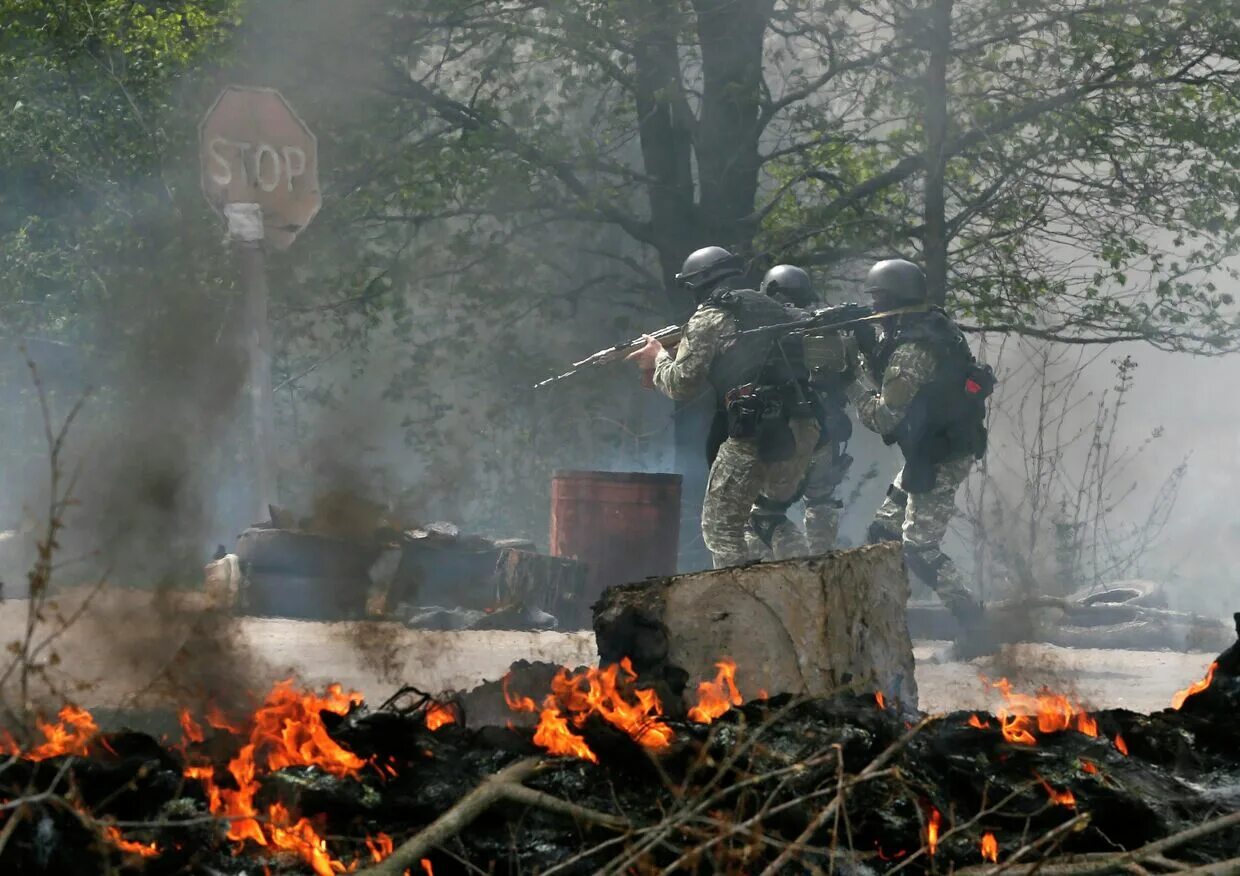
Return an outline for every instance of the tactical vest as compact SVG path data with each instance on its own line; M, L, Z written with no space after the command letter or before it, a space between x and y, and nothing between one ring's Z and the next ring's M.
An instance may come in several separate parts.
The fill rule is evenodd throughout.
M872 361L876 377L881 378L896 350L907 343L921 343L930 348L936 360L935 376L919 389L907 408L904 418L894 431L883 436L887 444L899 443L905 457L905 490L920 493L933 484L934 466L946 460L972 455L981 458L986 448L985 401L995 385L989 366L978 365L962 332L941 309L933 308L925 313L900 317L893 330L877 346Z
M781 333L774 334L735 335L725 340L709 367L708 378L715 391L717 405L721 410L725 405L725 398L730 391L748 384L786 389L792 394L803 391L808 379L800 335ZM792 321L808 315L803 311L788 307L755 290L743 289L720 289L711 294L702 304L722 309L736 321L738 332Z

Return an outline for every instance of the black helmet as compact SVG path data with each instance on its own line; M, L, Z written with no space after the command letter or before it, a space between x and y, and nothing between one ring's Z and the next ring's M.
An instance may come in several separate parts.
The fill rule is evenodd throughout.
M899 259L878 261L870 270L865 281L863 291L875 297L876 302L884 306L897 306L923 304L927 299L927 287L925 275L919 267L910 261Z
M799 308L810 308L816 303L809 275L801 268L787 264L781 264L773 267L765 273L760 288L760 292Z
M742 259L720 246L709 246L697 250L690 254L683 264L681 272L675 276L676 282L684 288L693 291L700 300L714 284L725 278L743 274Z

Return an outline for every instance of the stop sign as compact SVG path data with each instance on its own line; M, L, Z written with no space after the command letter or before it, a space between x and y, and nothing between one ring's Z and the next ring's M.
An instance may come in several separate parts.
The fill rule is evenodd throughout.
M209 202L218 210L231 203L257 203L262 207L266 239L278 248L285 248L312 219L321 205L318 179L316 138L277 91L267 88L228 86L223 90L206 115L199 129L202 188Z

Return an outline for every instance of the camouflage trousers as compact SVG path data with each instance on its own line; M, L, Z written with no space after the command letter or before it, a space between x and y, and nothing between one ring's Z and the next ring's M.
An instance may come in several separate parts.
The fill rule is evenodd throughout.
M834 549L837 541L842 505L834 496L834 491L846 476L852 461L840 445L833 442L819 446L814 452L800 490L805 504L803 534L778 503L769 503L761 499L753 508L747 539L751 558L764 560L779 559L802 555L819 555Z
M967 628L978 620L982 608L965 585L962 577L952 561L941 551L940 546L951 520L956 513L955 494L972 469L973 457L947 460L937 467L935 482L930 491L918 494L907 494L900 486L902 470L895 478L870 527L870 542L902 539L908 569L935 591L956 618Z
M819 425L814 419L793 419L790 424L795 440L795 451L790 459L774 463L763 462L759 458L754 439L728 438L721 446L710 471L702 515L702 532L706 547L711 551L715 569L742 564L751 559L745 538L753 505L760 495L778 502L794 501L804 478L819 437ZM788 555L804 555L807 551L803 536L799 540L790 532L791 542L781 545L781 551L789 551Z

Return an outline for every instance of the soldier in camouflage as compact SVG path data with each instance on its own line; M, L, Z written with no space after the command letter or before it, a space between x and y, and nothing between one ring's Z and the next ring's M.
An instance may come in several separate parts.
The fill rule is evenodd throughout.
M866 279L866 292L874 297L876 311L911 306L918 309L883 320L883 336L864 364L868 379L847 388L860 422L902 449L905 463L892 484L870 527L870 541L902 540L908 569L937 592L962 627L970 646L983 649L978 631L984 609L964 584L961 574L939 547L955 511L955 493L986 449L985 402L995 383L989 367L976 363L960 330L940 308L926 307L926 277L916 265L900 259L876 263Z
M804 340L806 363L820 415L820 437L807 473L796 498L804 500L804 535L786 515L789 504L762 495L754 504L747 538L752 557L762 559L782 559L806 551L812 555L823 554L836 546L842 505L835 497L835 490L846 476L852 461L845 448L853 427L846 413L845 384L853 379L851 367L858 354L852 335L831 332L809 335ZM791 265L776 265L766 272L759 291L790 308L800 311L813 309L818 304L809 275L801 268Z
M750 561L746 532L753 504L760 495L785 503L796 496L818 441L819 427L809 393L801 339L791 335L736 335L740 331L789 321L788 309L757 291L734 286L743 272L740 259L720 247L706 247L689 255L676 281L694 293L699 306L688 321L674 357L655 339L628 357L653 374L655 386L674 400L688 400L709 387L715 395L717 412L709 456L712 460L702 512L702 534L716 569ZM784 549L797 554L806 554L805 542L794 543Z

